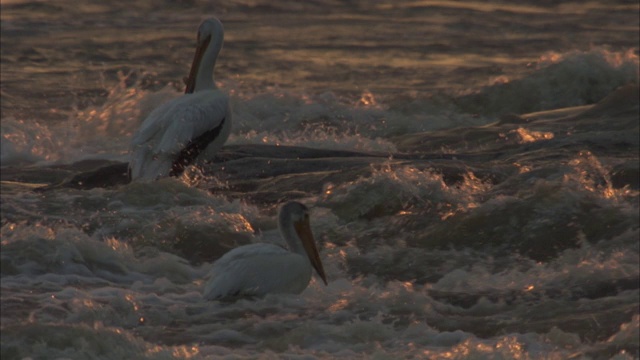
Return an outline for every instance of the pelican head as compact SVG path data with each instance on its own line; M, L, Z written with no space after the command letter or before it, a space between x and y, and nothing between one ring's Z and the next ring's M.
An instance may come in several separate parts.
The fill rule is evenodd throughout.
M308 258L311 264L326 285L327 285L326 276L319 255L313 235L311 231L308 208L304 205L298 202L292 201L281 207L279 214L279 226L280 230L288 244L290 251L295 252Z
M192 93L200 90L216 88L213 76L213 72L218 55L223 46L224 30L222 23L216 18L210 18L202 22L198 30L196 46L196 51L188 78L185 80L186 86L185 94Z

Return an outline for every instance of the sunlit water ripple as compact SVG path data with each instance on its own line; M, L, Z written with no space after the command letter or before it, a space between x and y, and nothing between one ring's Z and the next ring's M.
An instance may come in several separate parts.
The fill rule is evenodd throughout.
M43 2L18 0L2 2L2 180L1 323L3 359L254 358L578 359L639 358L639 198L638 2L605 3L400 1L392 4L325 1L171 1ZM180 179L164 179L151 184L129 184L123 176L131 136L151 109L180 94L192 55L198 21L211 14L225 23L225 44L215 72L219 87L230 94L235 124L227 146L203 169L190 168ZM275 219L278 205L292 198L307 204L329 282L327 287L316 277L301 295L272 294L262 298L223 302L203 300L202 288L213 261L234 247L255 242L281 243Z

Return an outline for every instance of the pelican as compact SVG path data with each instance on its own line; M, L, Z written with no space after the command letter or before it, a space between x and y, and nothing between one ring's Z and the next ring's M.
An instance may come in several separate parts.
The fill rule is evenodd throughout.
M204 297L209 300L231 298L242 296L260 296L270 293L289 293L298 294L306 288L311 278L313 267L323 281L327 285L326 277L310 227L309 218L309 212L306 206L298 202L290 202L281 207L278 217L278 225L281 233L288 245L288 250L274 244L260 243L242 246L231 250L215 262L211 271L209 279L204 288Z
M231 114L228 96L216 88L213 74L216 61L223 44L224 30L221 22L216 17L202 22L198 30L196 50L189 76L185 79L186 87L184 95L160 106L150 113L132 139L129 171L132 180L148 181L168 176L179 176L187 166L211 158L225 143L231 131Z

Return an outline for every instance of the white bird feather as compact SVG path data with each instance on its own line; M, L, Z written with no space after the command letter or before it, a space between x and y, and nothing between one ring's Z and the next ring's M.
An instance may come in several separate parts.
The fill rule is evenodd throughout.
M253 244L233 249L215 263L211 273L211 281L205 286L204 295L206 299L214 299L237 296L258 295L269 293L299 293L306 288L311 278L311 266L305 266L306 259L301 255L292 252L273 244L259 243L261 244Z
M232 298L240 296L260 296L269 293L301 293L308 285L314 267L326 285L326 277L309 225L308 209L303 205L297 202L289 202L282 207L279 214L279 225L280 231L289 246L288 250L273 244L260 243L243 246L233 249L215 262L210 273L210 278L205 285L203 293L206 299L219 299Z
M198 33L198 46L187 83L187 93L160 106L150 113L132 139L129 168L132 180L151 180L172 175L178 175L185 166L211 158L225 143L231 131L231 113L228 96L216 88L213 78L213 69L223 41L223 26L217 19L208 19L201 24Z

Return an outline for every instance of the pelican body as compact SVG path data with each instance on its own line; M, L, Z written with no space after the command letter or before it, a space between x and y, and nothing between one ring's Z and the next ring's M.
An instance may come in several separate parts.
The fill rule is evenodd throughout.
M211 271L209 279L204 288L204 297L211 300L217 299L233 298L241 296L260 296L270 293L300 293L309 285L313 267L326 285L326 277L311 230L309 220L309 211L303 204L296 202L289 202L281 208L278 217L278 223L279 229L288 246L288 250L273 244L261 243L242 246L231 250L215 262Z
M231 114L228 96L216 88L213 74L216 61L223 44L224 32L223 25L218 19L212 18L202 22L198 31L196 52L186 84L185 94L160 106L150 113L132 139L131 145L129 169L132 180L148 181L169 176L178 176L190 165L213 157L226 141L231 131Z

